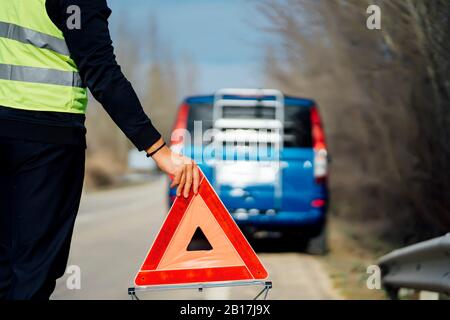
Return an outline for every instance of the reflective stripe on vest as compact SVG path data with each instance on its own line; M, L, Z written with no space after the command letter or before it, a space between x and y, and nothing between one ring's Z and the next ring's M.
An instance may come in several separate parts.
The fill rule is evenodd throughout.
M28 110L76 113L85 113L87 102L87 91L79 74L75 62L70 58L70 54L62 33L53 23L48 16L45 5L46 0L0 0L0 105L13 108Z
M0 37L18 41L26 44L30 44L38 48L46 49L54 51L62 55L70 56L70 54L65 41L61 39L36 31L23 27L11 23L1 22L0 20Z
M78 73L75 72L46 69L31 67L8 65L0 64L0 79L17 81L26 82L32 82L37 83L59 85L64 86L83 87L82 81Z

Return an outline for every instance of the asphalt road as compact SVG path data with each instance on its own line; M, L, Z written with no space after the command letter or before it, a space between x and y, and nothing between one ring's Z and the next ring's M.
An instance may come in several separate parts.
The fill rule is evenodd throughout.
M69 264L79 266L81 271L81 289L68 290L66 283L69 278L68 274L59 280L52 299L129 299L126 289L132 285L132 281L161 225L167 210L165 202L166 180L162 177L143 185L87 194L83 196L80 211L75 228ZM312 256L296 252L282 243L278 243L274 240L268 240L256 244L259 256L269 272L274 286L269 295L269 299L336 299L340 298L332 288L329 278L319 262ZM139 296L143 299L252 299L258 292L260 287L241 287L237 288L221 288L207 289L202 292L194 290L182 290L146 293Z

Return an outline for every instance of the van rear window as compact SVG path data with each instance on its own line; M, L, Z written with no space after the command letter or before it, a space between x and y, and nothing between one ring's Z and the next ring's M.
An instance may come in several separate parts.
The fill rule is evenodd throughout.
M275 113L275 109L271 107L257 106L259 107L246 107L225 106L223 109L223 118L240 119L275 119L276 117Z
M309 108L293 106L285 106L285 124L284 146L287 147L302 147L307 148L312 147L312 142L311 125ZM213 106L209 104L194 104L190 105L187 129L192 135L194 131L194 121L202 121L202 130L203 132L212 128L213 124ZM251 108L246 112L242 112L244 108L232 108L225 110L227 113L226 118L238 118L242 119L249 118L273 118L273 116L269 110L265 110L255 111L255 108Z

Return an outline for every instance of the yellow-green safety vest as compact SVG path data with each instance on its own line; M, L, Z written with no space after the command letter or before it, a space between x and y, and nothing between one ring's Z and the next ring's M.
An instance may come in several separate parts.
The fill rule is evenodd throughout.
M12 108L26 110L60 112L81 114L85 113L87 104L87 91L80 77L76 63L70 58L70 54L61 30L52 22L47 13L45 4L47 0L0 0L0 105Z

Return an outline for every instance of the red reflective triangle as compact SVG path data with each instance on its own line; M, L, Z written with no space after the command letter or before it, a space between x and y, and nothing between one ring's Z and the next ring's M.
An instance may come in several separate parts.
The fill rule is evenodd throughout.
M210 184L202 172L198 195L191 193L188 198L178 197L169 212L144 262L135 278L135 286L143 286L232 281L255 280L267 279L268 274L261 262ZM210 244L209 250L187 250L194 234L199 227Z

